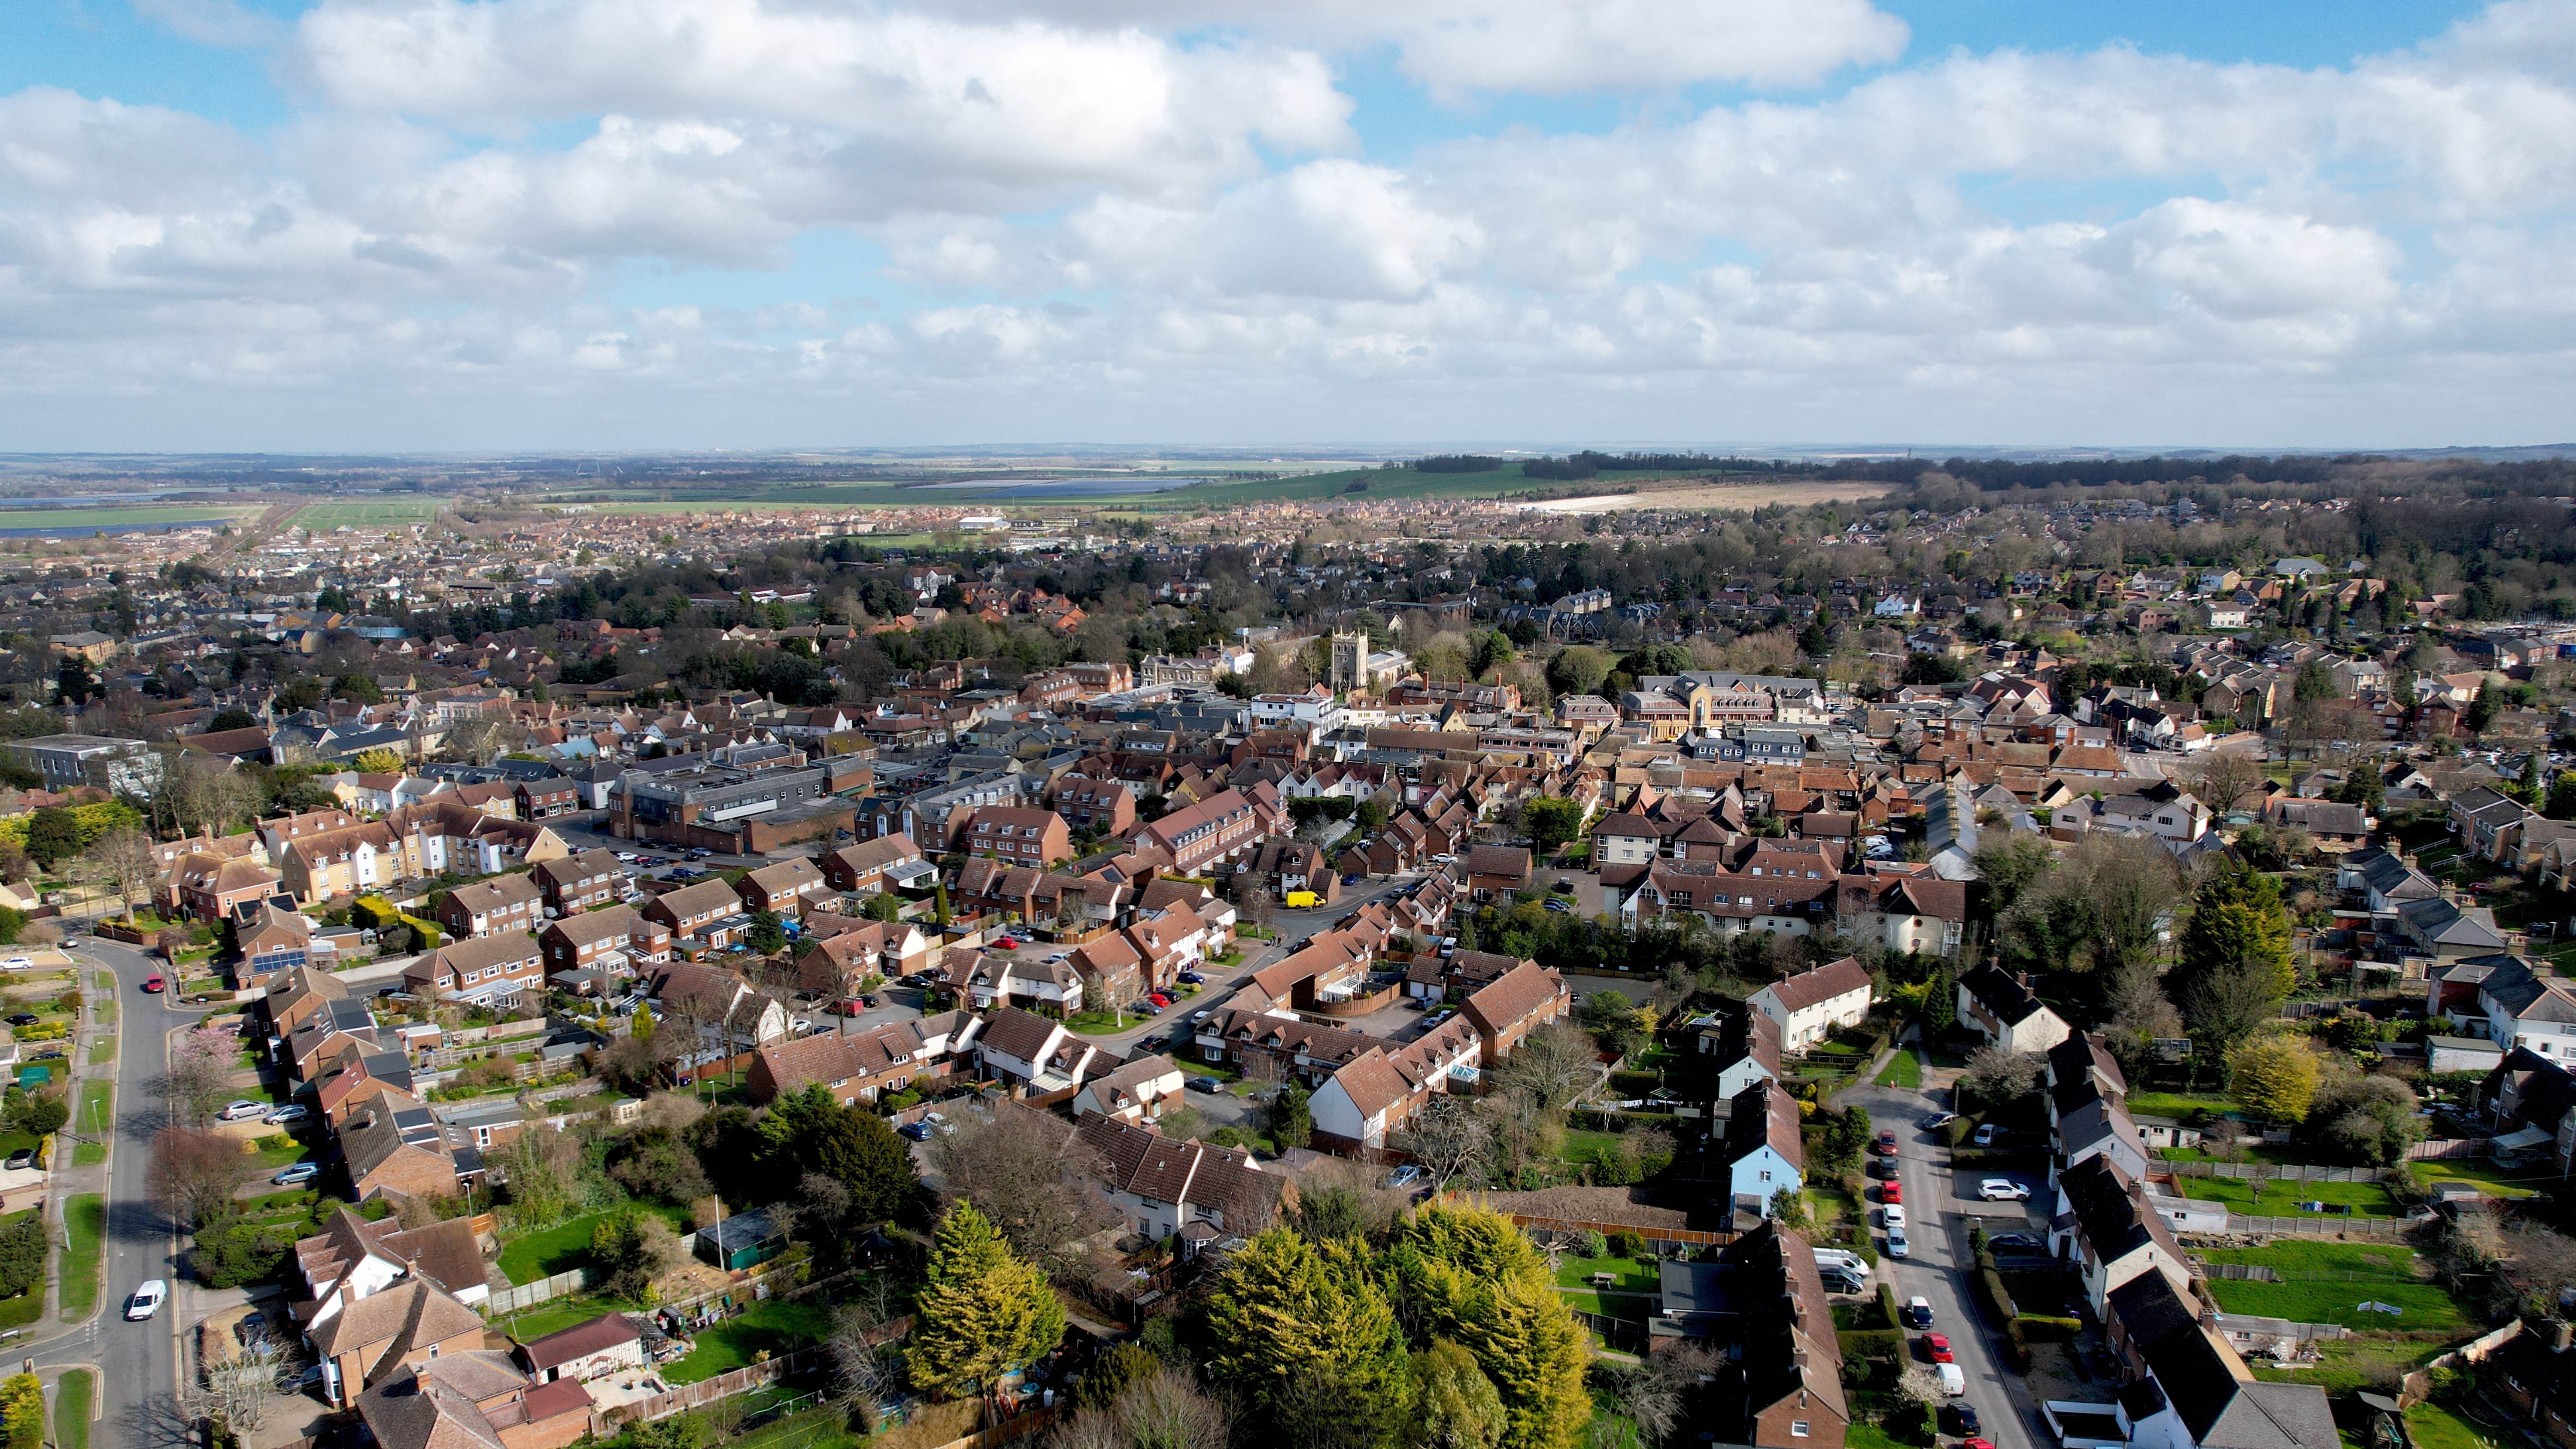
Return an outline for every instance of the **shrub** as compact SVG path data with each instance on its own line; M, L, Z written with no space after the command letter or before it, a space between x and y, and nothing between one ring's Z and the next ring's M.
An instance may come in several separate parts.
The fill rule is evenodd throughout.
M1607 1257L1609 1253L1607 1241L1604 1235L1596 1229L1579 1229L1571 1235L1571 1248L1576 1256L1595 1259Z
M1903 1361L1906 1336L1902 1329L1885 1329L1844 1331L1837 1334L1845 1358L1856 1357L1880 1361Z
M1877 1306L1885 1327L1901 1327L1898 1315L1898 1300L1892 1285L1883 1281L1877 1287Z
M1606 1241L1612 1256L1635 1259L1648 1256L1648 1246L1642 1235L1632 1230L1620 1229L1609 1234Z
M2031 1315L2025 1314L2014 1320L2026 1340L2036 1342L2070 1342L2081 1329L2081 1321L2075 1318L2051 1315Z

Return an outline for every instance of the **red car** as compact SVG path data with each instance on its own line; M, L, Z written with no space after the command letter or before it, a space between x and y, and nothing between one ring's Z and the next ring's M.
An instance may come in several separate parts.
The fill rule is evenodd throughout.
M1945 1335L1937 1333L1925 1334L1923 1341L1931 1362L1936 1363L1951 1363L1955 1361L1953 1352L1949 1341Z
M1168 1008L1171 1003L1171 999L1163 993L1157 992L1149 995L1148 999L1152 1005L1158 1008Z
M1962 1449L1995 1449L1990 1440L1979 1438L1970 1438L1964 1442Z
M1015 951L1020 943L1015 938L1002 937L996 939L990 943L992 949L1004 951Z
M1893 1129L1882 1129L1878 1134L1874 1149L1881 1155L1894 1156L1897 1152L1897 1141Z
M142 985L142 990L147 993L161 993L164 989L164 980L162 976L156 973L146 978Z
M1883 1204L1900 1205L1904 1202L1901 1181L1891 1177L1881 1184L1881 1200Z

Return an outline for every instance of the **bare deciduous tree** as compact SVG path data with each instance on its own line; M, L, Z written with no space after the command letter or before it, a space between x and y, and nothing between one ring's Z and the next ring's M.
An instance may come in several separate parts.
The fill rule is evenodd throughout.
M1571 1105L1598 1084L1601 1074L1597 1053L1590 1036L1570 1023L1558 1022L1534 1030L1491 1072L1498 1090L1525 1090L1547 1108L1556 1109Z
M2045 1066L2045 1059L2036 1053L2011 1051L1999 1046L1989 1046L1974 1053L1958 1085L1980 1103L1993 1104L2009 1101L2033 1091Z
M216 1219L229 1210L233 1194L249 1175L241 1143L228 1136L202 1128L165 1128L154 1137L146 1170L153 1194L179 1222L190 1227Z
M246 1440L263 1426L270 1396L283 1390L281 1380L291 1363L277 1345L265 1342L241 1347L228 1358L208 1365L202 1373L202 1386L181 1397L183 1410L193 1417L220 1422L239 1440Z
M2235 809L2240 802L2262 789L2268 778L2260 762L2233 751L2210 751L2203 754L2182 781L2214 813L2223 816Z
M1464 1098L1439 1097L1418 1115L1412 1128L1396 1135L1394 1145L1412 1155L1436 1187L1464 1177L1472 1185L1482 1185L1493 1142L1492 1124Z
M1075 1273L1086 1260L1078 1243L1120 1220L1097 1185L1101 1164L1070 1124L1040 1112L1004 1102L987 1117L968 1116L950 1133L935 1139L934 1157L948 1193L969 1200L992 1221L1020 1255L1048 1268L1051 1273Z
M1226 1449L1233 1427L1233 1415L1222 1402L1201 1390L1190 1375L1166 1366L1134 1384L1112 1404L1076 1414L1053 1430L1047 1442L1049 1449Z

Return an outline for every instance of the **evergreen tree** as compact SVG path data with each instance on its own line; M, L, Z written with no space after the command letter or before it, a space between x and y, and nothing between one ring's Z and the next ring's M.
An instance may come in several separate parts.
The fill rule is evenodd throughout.
M0 1431L4 1429L9 1449L37 1449L45 1440L45 1404L42 1383L35 1374L22 1372L0 1382Z
M1584 1377L1590 1356L1587 1337L1553 1287L1552 1273L1533 1242L1508 1219L1489 1211L1435 1206L1419 1211L1399 1229L1386 1257L1387 1272L1410 1320L1431 1336L1451 1338L1469 1351L1495 1385L1505 1412L1504 1449L1562 1449L1575 1443L1591 1413Z
M1208 1364L1212 1381L1238 1388L1255 1414L1279 1423L1292 1407L1330 1402L1354 1418L1360 1442L1379 1443L1390 1437L1394 1413L1406 1402L1407 1358L1393 1309L1369 1271L1356 1242L1313 1245L1287 1227L1274 1227L1251 1240L1229 1263L1207 1301L1207 1321L1214 1346Z
M2180 942L2180 966L2188 981L2241 967L2266 973L2275 999L2287 996L2297 983L2290 952L2290 926L2277 880L2245 866L2231 866L2215 870L2196 893L2193 913Z
M945 1401L984 1391L1010 1369L1028 1363L1055 1346L1066 1329L1065 1313L1038 1269L1016 1257L988 1220L969 1203L959 1202L941 1219L929 1258L927 1280L916 1301L915 1325L905 1361L913 1384L932 1399Z
M40 865L51 871L59 862L81 854L83 847L79 825L71 810L60 806L48 806L35 811L29 822L26 844L26 853Z
M1415 1392L1406 1442L1421 1449L1496 1449L1505 1427L1505 1412L1497 1392L1471 1353L1452 1341L1436 1338L1427 1349L1414 1355L1412 1365Z
M1956 984L1951 968L1945 965L1936 970L1928 982L1921 1014L1921 1023L1927 1037L1945 1034L1957 1024Z

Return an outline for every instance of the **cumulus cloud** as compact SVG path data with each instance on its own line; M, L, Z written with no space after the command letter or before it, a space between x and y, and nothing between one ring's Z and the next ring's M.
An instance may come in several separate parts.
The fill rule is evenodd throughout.
M2408 50L2308 70L2135 52L1957 54L1877 71L1809 99L1754 98L1583 134L1510 127L1385 158L1361 157L1330 57L1383 44L1432 92L1557 91L1702 80L1797 81L1898 56L1903 27L1866 4L1406 0L1369 8L1339 0L968 0L938 9L782 0L321 0L286 47L307 114L259 138L184 113L39 88L0 99L0 396L350 399L442 399L478 418L569 401L647 431L561 441L658 443L673 418L710 418L710 441L840 440L844 425L993 437L1105 429L1118 436L1280 436L1283 412L1315 436L1573 432L1618 417L1655 436L1889 435L1916 421L1944 434L2208 437L2180 424L2428 427L2527 414L2553 432L2576 305L2576 3L2509 0ZM766 271L808 294L752 309L666 301L720 271ZM884 267L824 274L798 253L818 228L864 238ZM637 274L658 276L651 307L613 301Z

